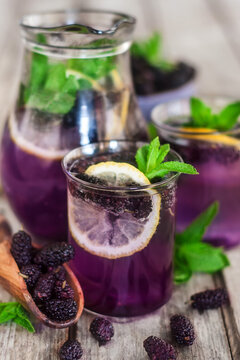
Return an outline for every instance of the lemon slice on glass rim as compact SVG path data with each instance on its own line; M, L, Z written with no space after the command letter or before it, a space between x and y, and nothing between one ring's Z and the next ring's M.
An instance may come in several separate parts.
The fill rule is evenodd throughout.
M69 197L69 226L71 234L79 246L83 248L87 251L95 255L110 259L115 259L129 256L144 249L149 243L156 230L160 220L161 197L157 191L153 189L143 190L151 201L151 205L146 217L139 219L133 216L132 212L126 211L117 215L114 215L106 209L93 201L87 202L79 198ZM85 173L90 176L94 176L104 180L111 186L122 186L133 183L142 186L151 185L146 176L139 170L133 166L127 163L119 163L109 161L90 166ZM120 196L122 201L126 200L135 201L142 201L142 193L138 195L133 190L132 194L119 194L117 198L116 195L108 191L98 196L105 197L107 202L113 200L116 207Z
M180 129L185 132L180 134L180 138L181 137L189 139L196 139L198 140L211 142L216 144L220 144L228 146L232 146L236 147L240 150L240 139L235 138L231 136L225 135L227 134L222 134L216 130L215 129L203 128L184 127Z

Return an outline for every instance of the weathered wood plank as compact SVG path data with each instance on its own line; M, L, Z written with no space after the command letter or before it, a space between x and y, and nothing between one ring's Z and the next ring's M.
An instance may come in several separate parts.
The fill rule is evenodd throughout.
M88 329L93 316L86 313L80 320L78 324L78 332L77 337L81 342L85 351L84 359L105 360L111 360L109 359L120 360L124 359L133 360L137 359L140 360L148 359L142 345L143 340L151 335L159 336L167 341L171 342L171 337L169 327L169 320L170 316L176 313L181 313L189 316L194 325L197 335L197 340L193 346L185 349L179 347L179 360L188 360L192 359L203 360L211 359L218 360L228 360L232 359L221 314L221 310L208 311L201 315L186 304L192 294L199 291L214 287L213 279L209 276L200 275L194 277L188 284L176 287L171 301L159 311L155 313L132 322L124 323L114 323L115 331L115 336L111 343L104 347L99 347L96 341L91 337Z

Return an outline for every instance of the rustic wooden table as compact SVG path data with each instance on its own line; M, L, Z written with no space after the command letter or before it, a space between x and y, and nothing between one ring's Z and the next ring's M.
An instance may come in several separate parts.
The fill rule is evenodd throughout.
M197 275L186 285L176 287L171 301L156 313L130 323L122 324L115 324L115 338L108 346L99 348L89 335L88 329L92 316L86 313L81 318L77 326L70 334L75 331L85 351L82 359L101 360L143 360L147 358L142 346L142 341L149 335L159 336L167 340L170 339L169 330L169 316L177 312L187 314L194 324L197 334L197 340L193 346L179 352L179 359L216 360L240 359L240 258L240 248L227 252L232 265L223 272L215 276ZM164 36L166 53L173 58L181 58L193 63L199 69L198 88L205 93L238 96L240 87L240 4L239 0L143 0L119 1L107 0L97 1L85 0L79 4L89 7L114 9L131 13L138 17L137 36L141 36L155 29L160 30ZM17 25L18 18L25 12L79 6L78 0L58 0L50 2L46 0L0 0L0 21L1 25L0 40L1 57L0 62L0 129L13 101L16 87L21 45ZM54 330L36 325L37 332L33 335L13 324L0 325L0 360L35 360L58 359L57 352L60 346L69 336L68 330ZM207 312L202 315L192 311L186 303L192 293L209 288L213 288L218 285L227 287L231 297L231 307ZM18 221L14 218L4 197L0 197L0 212L6 215L15 231L19 228ZM0 288L0 301L10 301L12 296Z

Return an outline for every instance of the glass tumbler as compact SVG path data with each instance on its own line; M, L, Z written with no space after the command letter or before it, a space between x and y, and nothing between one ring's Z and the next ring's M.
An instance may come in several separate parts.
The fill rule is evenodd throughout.
M220 206L218 214L205 236L206 240L217 246L223 246L227 248L240 244L240 229L239 225L240 203L240 125L239 121L233 129L225 132L212 129L189 129L182 126L189 121L190 115L189 100L184 100L157 106L152 113L152 118L162 142L166 142L182 156L183 160L190 163L198 169L199 176L190 176L182 175L179 182L177 194L177 202L176 223L177 231L182 231L188 224L214 201L218 201ZM217 112L232 101L231 99L214 97L208 97L205 101Z
M68 207L69 241L75 249L75 257L69 264L78 278L84 291L86 308L92 312L115 317L128 317L146 314L165 304L169 299L172 293L173 253L175 222L175 197L178 175L174 174L159 182L144 186L132 185L121 187L108 186L90 182L85 178L81 176L89 166L100 162L111 161L133 164L136 151L144 143L121 141L111 141L86 145L73 150L66 155L63 160L63 169L67 177L68 189ZM178 154L171 150L167 160L182 161Z

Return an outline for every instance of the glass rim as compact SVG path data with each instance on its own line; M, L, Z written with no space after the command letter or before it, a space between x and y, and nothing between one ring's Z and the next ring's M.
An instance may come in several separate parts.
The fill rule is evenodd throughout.
M189 102L190 99L187 98L171 101L165 103L159 104L154 107L151 112L151 121L158 129L166 131L173 134L187 135L192 137L202 135L206 136L218 135L220 134L225 135L229 135L240 134L240 123L238 121L239 127L224 131L207 128L206 127L206 131L199 131L197 132L184 130L184 127L175 127L170 124L166 124L167 118L160 120L159 111L171 105L176 104L183 101ZM216 95L201 95L201 98L208 99L212 100L212 101L216 100L220 100L239 101L235 98L226 96ZM180 116L189 115L183 113L178 115Z
M46 11L36 12L24 15L21 19L19 24L23 29L34 30L52 31L56 30L56 32L62 29L67 29L74 25L84 27L89 30L89 32L95 35L113 35L119 28L123 24L135 25L136 21L136 18L128 14L116 11L112 11L97 9L86 9L79 10L81 9L62 10L54 11ZM75 23L63 25L53 26L33 26L26 23L32 18L41 16L43 17L49 15L71 15L82 14L80 13L92 14L96 13L97 14L116 15L122 18L114 23L110 29L106 30L97 29L91 26L82 24L75 24ZM72 31L67 32L70 34L75 31Z
M68 169L67 166L70 160L76 159L80 156L77 156L80 150L89 146L98 146L102 144L109 144L113 141L120 143L137 144L145 145L148 143L140 141L122 140L105 140L107 141L101 141L84 145L83 145L68 152L64 157L61 162L63 171L65 175L76 183L80 184L90 189L103 191L114 192L131 192L135 193L148 190L154 190L154 189L168 185L169 183L176 182L181 173L175 173L169 177L160 181L148 185L132 186L124 186L126 187L118 186L106 186L94 184L88 182L78 178L71 173ZM171 149L170 150L169 154L172 154L179 162L184 163L182 158L175 150Z

